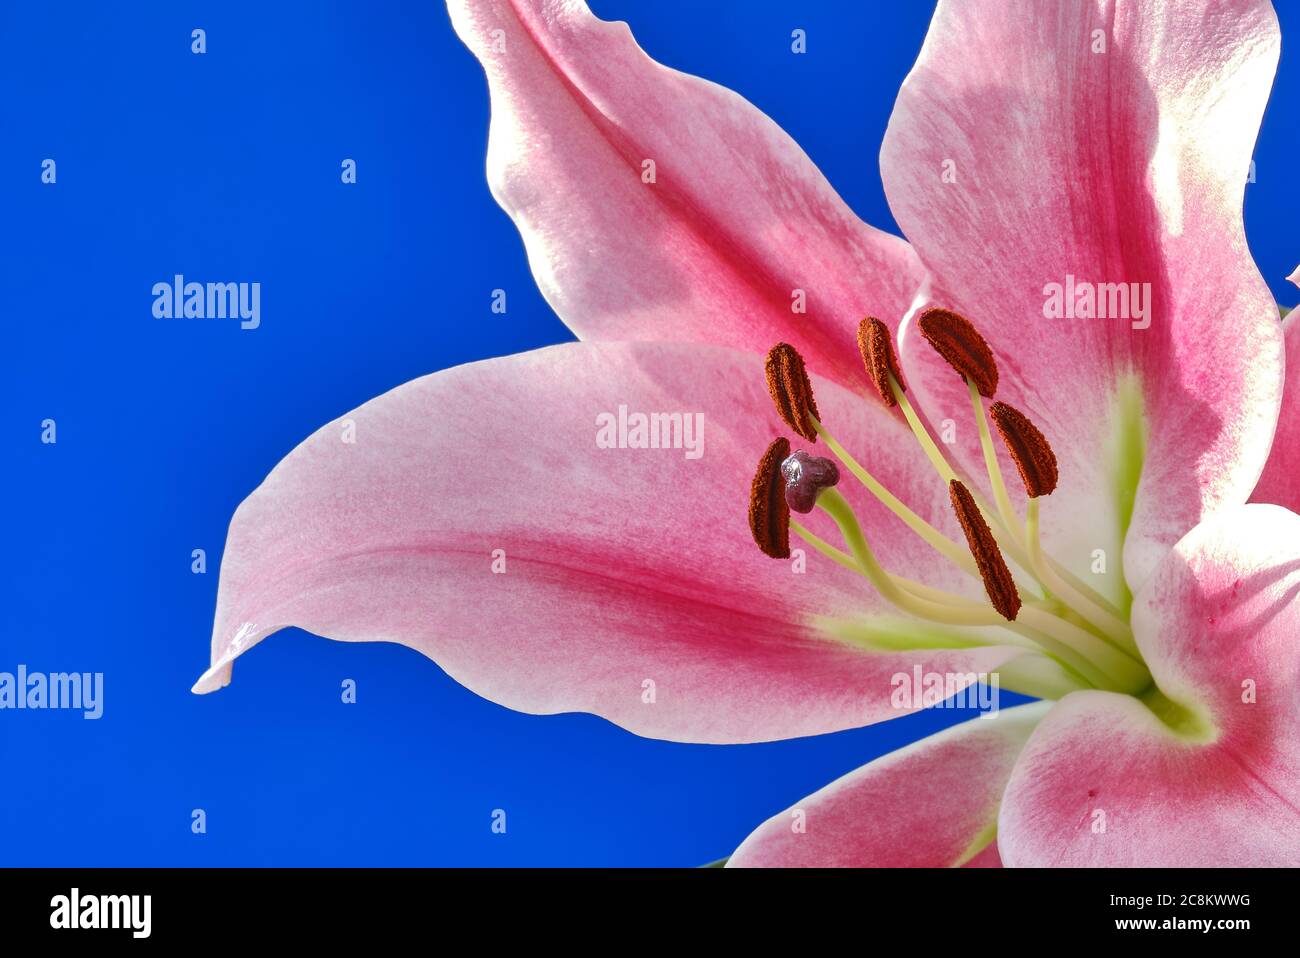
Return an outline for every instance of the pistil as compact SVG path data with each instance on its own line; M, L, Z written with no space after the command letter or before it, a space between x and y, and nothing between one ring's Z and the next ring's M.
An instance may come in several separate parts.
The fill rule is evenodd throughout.
M827 446L853 476L888 509L902 520L916 534L948 559L972 576L979 576L974 561L961 546L949 538L912 510L886 487L845 449L825 428L820 422L813 420L817 434L826 442Z

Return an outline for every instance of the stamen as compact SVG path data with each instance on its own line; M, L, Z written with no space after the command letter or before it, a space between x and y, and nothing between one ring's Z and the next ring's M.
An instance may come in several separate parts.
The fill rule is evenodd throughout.
M1000 435L1019 472L1027 494L1031 499L1051 494L1058 484L1058 464L1052 448L1040 430L1022 413L1005 403L998 400L991 405L989 412Z
M867 372L885 405L892 408L898 404L890 379L892 375L900 392L905 392L906 388L893 346L891 333L884 323L873 317L868 317L859 324L857 336L858 346Z
M889 407L899 407L938 472L949 482L951 501L966 538L966 550L915 514L862 467L822 426L803 359L789 343L778 343L768 354L765 370L770 393L782 419L809 442L821 435L834 455L891 511L939 552L982 581L989 605L887 572L875 558L847 501L835 490L840 470L829 460L800 451L791 455L789 441L778 437L766 450L752 484L748 519L754 539L766 556L789 558L791 530L839 565L859 571L885 600L905 612L931 622L964 626L999 625L1032 643L1087 685L1124 691L1143 688L1151 679L1136 653L1128 625L1061 583L1053 560L1042 553L1037 536L1037 497L1053 492L1058 481L1056 458L1045 438L1020 412L1002 403L992 404L994 419L1030 494L1027 530L1014 514L1000 473L981 396L991 396L997 387L997 365L985 340L966 319L948 310L930 309L917 320L925 337L966 380L998 509L992 511L958 479L907 399L888 328L871 316L859 324L858 345L873 385ZM819 505L838 525L851 554L845 554L792 520L791 510L804 514ZM1019 587L1005 556L1035 573L1047 600L1033 598L1038 585Z
M785 485L781 473L781 464L790 453L790 442L782 436L771 443L761 459L752 482L748 514L750 527L754 540L763 553L773 558L786 558L790 557L789 538L789 508L784 497Z
M819 415L803 359L793 346L786 343L779 343L768 352L766 364L766 378L770 394L782 419L801 437L810 442L816 442L817 436L813 422Z
M913 434L938 474L946 483L957 477L951 466L932 438L897 381L891 379L891 386L898 386L894 396Z
M840 476L838 469L830 459L812 456L801 450L793 453L781 463L781 472L786 484L785 501L792 511L803 514L811 512L821 491L838 484Z
M1108 642L1114 643L1126 653L1135 654L1136 650L1130 627L1120 618L1091 600L1057 574L1048 557L1042 553L1038 524L1038 498L1030 498L1027 508L1027 525L1021 528L1010 502L996 457L986 417L976 385L968 379L968 389L978 428L987 471L1006 535L1003 541L1015 560L1028 568L1045 589L1045 598L1059 601L1105 635Z
M1026 508L1025 534L1027 555L1031 570L1041 580L1044 574L1039 571L1043 565L1038 499L1034 497L1029 499ZM1053 600L1054 596L1049 586L1044 585L1045 600Z
M984 338L967 318L946 309L930 308L921 315L917 324L922 334L930 344L957 372L976 385L981 395L992 399L998 384L998 369L992 352Z
M950 481L950 494L954 510L966 536L967 542L981 574L989 600L997 612L1009 621L1014 621L1021 607L1021 600L1010 571L993 535L968 489L957 479Z
M968 391L977 428L987 473L991 484L1000 519L1006 534L1004 540L1019 550L1020 523L1011 504L997 459L987 419L977 385L971 380L967 380Z
M1047 591L1048 597L1057 599L1098 630L1111 642L1127 654L1136 656L1137 650L1130 626L1094 595L1059 572L1050 558L1042 552L1038 499L1053 492L1058 482L1058 465L1053 451L1043 434L1021 413L1005 403L995 401L988 410L1020 474L1029 498L1024 529L1024 544L1029 568ZM1009 529L1014 527L1015 519L995 457L979 398L972 387L971 399L977 415L986 462L999 508Z

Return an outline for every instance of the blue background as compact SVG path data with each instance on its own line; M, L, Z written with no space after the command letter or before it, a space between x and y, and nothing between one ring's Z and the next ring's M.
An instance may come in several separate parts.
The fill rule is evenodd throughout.
M286 631L240 660L237 682L215 696L191 696L189 687L206 666L219 559L231 512L288 450L320 425L395 385L437 369L572 339L536 291L516 229L491 200L483 175L488 116L486 81L438 3L226 3L4 4L0 17L0 177L5 308L3 360L4 498L0 670L104 671L105 717L86 722L76 712L0 712L0 864L696 864L728 854L756 823L860 764L963 717L945 710L812 740L714 748L647 741L589 715L534 717L509 712L459 687L420 654L394 645L345 645ZM875 161L895 94L923 39L931 8L923 3L596 1L602 17L627 20L652 57L736 89L788 129L864 219L894 230ZM1300 60L1285 52L1247 193L1246 222L1256 260L1282 303L1299 298L1283 279L1300 258L1295 171ZM263 326L243 332L232 322L154 321L150 287L180 271L195 279L260 281ZM342 158L358 160L359 184L339 183ZM489 313L490 291L508 290L509 314ZM792 28L808 30L808 54L789 53ZM358 680L358 704L339 703L343 677ZM1284 37L1300 29L1300 9L1281 9ZM209 573L191 574L191 549L207 549ZM190 53L191 28L207 29L208 53ZM490 833L491 809L507 809L508 834ZM40 422L58 420L58 444L40 444ZM58 184L40 184L40 162L57 159ZM193 808L207 811L208 833L191 834Z

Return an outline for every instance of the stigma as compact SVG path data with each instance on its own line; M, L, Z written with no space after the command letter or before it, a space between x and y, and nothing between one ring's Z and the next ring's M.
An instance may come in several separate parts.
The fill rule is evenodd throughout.
M781 472L785 482L785 500L791 511L806 515L812 511L822 490L837 485L839 481L839 472L834 462L826 458L811 456L800 449L787 457L781 464Z

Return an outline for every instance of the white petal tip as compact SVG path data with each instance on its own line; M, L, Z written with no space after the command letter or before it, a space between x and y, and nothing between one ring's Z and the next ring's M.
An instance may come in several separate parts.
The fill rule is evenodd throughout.
M1297 267L1286 279L1295 285L1300 286L1300 266Z
M192 687L191 692L195 694L206 694L221 689L230 683L232 668L230 660L224 660L215 664L202 674Z

